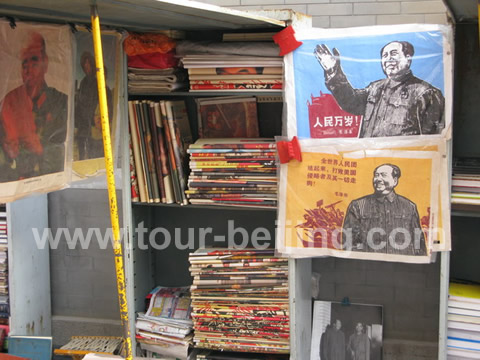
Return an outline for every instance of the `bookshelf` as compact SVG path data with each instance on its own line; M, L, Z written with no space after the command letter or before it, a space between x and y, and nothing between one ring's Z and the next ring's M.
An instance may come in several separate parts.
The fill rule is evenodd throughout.
M129 168L127 152L128 148L127 94L120 94L120 100L124 102L122 128L122 157L123 181L121 185L123 193L123 219L129 233L125 245L125 261L131 333L134 334L134 316L136 311L144 308L144 298L148 291L159 283L159 276L166 273L168 281L174 285L187 284L190 280L186 263L189 252L174 249L158 250L150 248L144 250L137 248L134 226L143 221L146 227L163 226L173 228L177 226L184 229L225 223L225 219L232 218L239 222L236 226L265 226L273 231L276 216L275 211L260 209L237 209L224 207L186 206L159 204L132 204L130 200ZM223 29L233 32L248 29L255 31L268 29L279 30L292 19L308 26L309 19L284 10L267 14L284 16L281 21L263 18L201 4L184 1L161 1L145 0L140 3L133 0L98 1L101 24L117 28L146 31L162 28L192 31L197 38L201 38L204 30L208 30L214 35ZM289 260L290 280L291 332L291 359L309 360L311 332L311 283L312 259ZM50 9L48 3L26 0L4 1L0 11L2 15L14 16L23 20L36 20L59 23L90 23L89 2L85 0L74 0L56 4L56 9ZM21 237L26 228L25 224L35 220L40 228L48 226L47 217L46 198L27 203L11 204L10 217L18 225L12 224L12 233ZM34 322L39 330L38 324L49 323L48 311L43 313L37 308L16 318L26 305L18 300L18 309L12 311L12 323L21 332ZM18 291L17 299L23 298L21 289L32 282L27 279L33 269L21 262L24 257L22 251L23 241L17 241L12 253L22 254L12 259L14 268L19 267L23 269L14 274L17 285L10 291ZM179 92L135 95L135 97L152 99L182 98L191 103L194 97L213 96L213 93L197 93ZM448 280L448 254L441 254L442 287L441 300L445 297L445 285ZM33 214L45 214L37 217L25 217L22 211L34 209ZM49 311L49 299L42 298L38 305ZM38 281L42 294L46 292L48 282ZM445 336L443 330L445 319L440 315L440 337ZM229 92L216 92L215 96L233 95ZM445 356L440 342L440 359ZM48 275L48 267L39 271ZM219 234L226 229L220 226L217 230ZM37 253L39 257L46 261L44 254ZM27 243L31 236L24 238ZM50 331L45 327L45 335Z

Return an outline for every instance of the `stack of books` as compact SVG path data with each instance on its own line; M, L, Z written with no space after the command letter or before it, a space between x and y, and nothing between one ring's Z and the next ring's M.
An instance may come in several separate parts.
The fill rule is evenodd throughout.
M242 207L273 208L277 207L277 167L275 158L276 146L273 139L234 139L227 138L225 139L198 139L187 151L190 155L190 174L186 194L191 204L208 205L224 205Z
M0 325L8 325L10 311L9 307L8 274L8 252L7 229L7 221L5 205L1 204L0 207Z
M185 358L192 341L193 335L191 334L193 323L191 319L191 299L188 287L179 288L165 287L158 286L147 297L150 301L147 312L137 314L136 329L136 338L142 349L148 352L154 353L165 356Z
M194 342L196 347L216 350L265 353L289 353L289 307L288 284L288 260L274 257L274 249L261 250L251 249L238 250L232 249L207 249L203 248L189 255L191 274L194 280L191 287L194 328Z
M157 69L145 69L129 67L128 70L128 90L129 94L155 94L165 92L170 92L188 88L188 77L185 71L177 68Z
M455 204L480 205L480 159L472 158L454 158L452 166L453 166L452 191L452 203Z
M130 164L131 176L131 193L133 202L160 203L169 203L188 204L184 192L186 188L186 149L192 141L192 136L185 102L181 100L173 101L128 101L131 144Z
M457 359L480 359L480 285L465 284L457 283L450 283L449 291L448 310L448 327L447 350L448 356Z
M269 57L253 56L231 55L218 54L214 55L208 54L200 54L198 55L186 55L182 60L184 68L188 69L188 76L191 91L276 91L281 92L283 88L283 62L282 57L278 56Z

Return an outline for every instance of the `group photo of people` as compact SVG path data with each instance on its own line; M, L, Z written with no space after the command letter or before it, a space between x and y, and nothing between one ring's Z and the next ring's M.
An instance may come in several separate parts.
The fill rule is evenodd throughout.
M344 304L322 301L314 301L314 310L312 331L311 360L380 360L382 356L382 307L375 305Z

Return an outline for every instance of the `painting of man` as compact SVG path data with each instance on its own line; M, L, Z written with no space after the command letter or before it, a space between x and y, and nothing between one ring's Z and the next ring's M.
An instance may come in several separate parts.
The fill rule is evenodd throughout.
M48 174L63 171L65 158L65 144L67 129L68 106L66 94L47 84L45 77L49 67L49 60L45 38L38 32L33 31L29 33L20 54L22 84L7 93L0 105L0 130L2 146L4 157L4 177L8 180L15 180Z

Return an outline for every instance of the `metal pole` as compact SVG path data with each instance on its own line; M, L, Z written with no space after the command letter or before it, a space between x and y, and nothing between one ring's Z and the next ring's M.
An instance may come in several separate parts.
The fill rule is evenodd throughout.
M122 324L124 332L124 344L125 356L127 360L132 360L132 344L131 340L126 292L123 257L122 246L120 239L119 223L118 214L114 173L113 159L111 143L109 119L105 81L100 25L96 3L91 3L91 14L92 30L95 58L98 90L102 129L107 180L111 222L114 242L113 247L115 262L118 296Z

